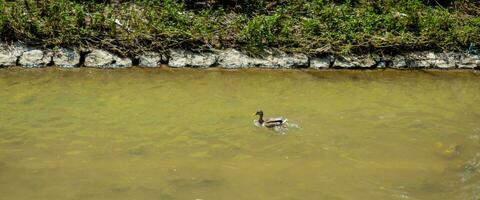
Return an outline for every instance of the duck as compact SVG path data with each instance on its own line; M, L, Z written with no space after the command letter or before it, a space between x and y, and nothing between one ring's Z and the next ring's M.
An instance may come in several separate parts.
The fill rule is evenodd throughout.
M264 114L262 110L258 110L258 111L252 114L252 116L259 116L259 120L255 120L255 124L257 124L265 127L267 128L284 127L282 126L286 125L287 119L283 117L268 118L264 120L263 118Z

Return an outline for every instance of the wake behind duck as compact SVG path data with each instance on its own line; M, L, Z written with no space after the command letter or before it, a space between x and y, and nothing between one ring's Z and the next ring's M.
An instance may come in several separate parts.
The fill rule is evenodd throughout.
M281 117L267 118L265 119L263 118L264 114L262 110L258 110L257 112L252 114L252 116L259 116L259 120L254 120L254 125L258 127L263 127L274 130L274 131L284 133L288 130L289 127L298 128L298 124L291 124L287 123L288 119Z

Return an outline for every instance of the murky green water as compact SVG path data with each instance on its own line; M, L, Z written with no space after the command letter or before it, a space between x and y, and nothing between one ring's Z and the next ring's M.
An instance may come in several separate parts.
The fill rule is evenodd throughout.
M367 199L371 200L400 199L457 199L480 200L480 74L472 72L340 71L229 71L207 70L102 70L84 69L66 70L52 69L44 70L0 69L0 199L12 200L93 199L159 199L163 200L226 199L244 200L259 199L330 199ZM262 107L267 116L283 115L301 127L281 134L253 126L251 113Z

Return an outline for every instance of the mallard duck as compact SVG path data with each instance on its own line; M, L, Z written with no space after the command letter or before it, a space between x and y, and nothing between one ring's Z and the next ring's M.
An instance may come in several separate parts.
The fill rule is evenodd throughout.
M269 118L268 118L264 120L263 117L264 114L262 110L260 110L255 113L252 114L252 116L254 116L258 115L259 117L259 119L254 121L256 124L269 128L281 127L284 126L287 121L287 119L283 117Z

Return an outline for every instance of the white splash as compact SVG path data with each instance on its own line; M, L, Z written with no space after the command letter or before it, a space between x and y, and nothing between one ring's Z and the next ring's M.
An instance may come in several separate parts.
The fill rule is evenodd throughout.
M286 122L280 126L276 126L270 129L278 133L285 134L286 134L286 132L293 128L294 129L298 129L301 127L298 124ZM263 125L258 122L258 120L254 120L253 122L256 127L260 127L265 128L267 128L263 126Z

